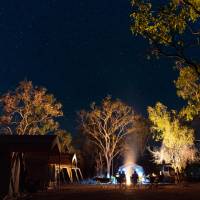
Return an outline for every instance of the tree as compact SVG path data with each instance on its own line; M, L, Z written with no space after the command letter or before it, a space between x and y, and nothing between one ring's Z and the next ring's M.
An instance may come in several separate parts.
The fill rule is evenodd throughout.
M1 96L0 101L1 113L0 117L1 133L5 134L32 135L41 134L43 135L49 132L53 132L58 129L59 125L55 119L63 115L62 109L62 104L58 103L52 94L48 94L45 88L34 87L31 81L22 81L16 89L5 94Z
M61 152L64 153L71 153L75 151L73 146L72 143L72 137L70 133L64 130L59 129L59 131L58 129L55 133L56 136L57 134L61 147Z
M179 66L189 66L193 67L198 74L200 74L199 61L199 50L200 44L199 40L200 32L199 26L200 18L200 0L171 0L164 2L165 1L141 0L132 0L133 10L131 16L132 22L131 29L133 34L141 36L149 41L150 47L150 51L151 55L160 56L166 56L174 59ZM191 55L191 51L193 52Z
M112 101L111 97L107 97L102 101L101 106L96 106L94 102L90 107L90 111L84 111L84 110L79 113L81 130L83 131L96 146L100 152L104 157L106 163L107 173L107 177L110 177L110 173L111 163L114 157L120 153L123 147L123 143L126 135L132 132L135 124L138 117L131 107L118 100Z
M179 76L177 80L175 82L177 90L177 95L183 99L187 101L187 105L181 109L180 116L185 118L187 120L193 120L194 117L199 115L200 111L200 82L199 77L195 70L191 67L186 67L184 68L180 68L179 71Z
M103 160L101 151L97 151L95 157L95 169L97 176L97 177L101 177L103 175L104 165L104 160Z
M153 151L153 155L156 163L161 163L164 161L172 166L176 172L180 172L185 169L188 162L192 162L196 159L195 157L196 151L194 147L194 133L193 129L189 128L181 123L175 110L168 111L166 106L159 102L153 107L148 107L149 118L152 123L152 131L154 135L155 140L163 142L159 150Z
M194 116L199 115L199 85L200 67L199 50L200 44L199 40L200 32L199 26L200 18L200 0L173 0L165 1L143 0L132 0L133 10L131 16L132 22L131 29L133 34L141 36L149 41L150 50L150 54L157 57L161 56L165 56L174 60L179 71L179 79L175 82L177 89L177 94L185 100L187 100L187 104L178 115L176 111L167 111L167 107L160 103L156 104L155 108L149 107L148 110L150 119L153 125L153 131L156 131L155 139L162 141L162 146L158 151L154 152L155 159L159 162L164 159L173 165L175 169L178 168L179 170L184 169L186 163L194 158L195 150L193 146L194 141L193 130L182 124L183 121L182 116L188 120L192 120Z

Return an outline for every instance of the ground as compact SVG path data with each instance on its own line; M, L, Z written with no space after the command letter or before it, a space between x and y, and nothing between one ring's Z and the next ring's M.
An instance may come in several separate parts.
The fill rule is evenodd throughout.
M119 189L119 187L110 186L80 185L73 185L62 187L61 191L56 191L40 192L29 197L30 200L47 200L45 199L52 200L81 200L79 199L95 200L147 200L145 199L154 200L198 200L200 195L200 184L187 184L189 185L179 186L174 185L168 186L159 186L161 187L151 189L147 187L132 189L134 188Z

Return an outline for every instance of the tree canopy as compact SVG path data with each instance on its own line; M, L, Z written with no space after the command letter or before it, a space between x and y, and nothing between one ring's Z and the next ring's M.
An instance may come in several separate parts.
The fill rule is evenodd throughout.
M195 70L191 67L185 67L179 69L179 76L177 80L175 82L177 90L177 95L183 99L187 101L187 105L185 107L184 106L180 112L180 116L186 119L187 120L192 120L194 117L199 115L200 111L200 82L199 77Z
M183 66L187 65L192 66L199 74L199 58L198 54L200 45L199 39L200 33L199 25L200 19L200 0L171 0L165 1L143 0L132 0L132 12L131 16L132 22L131 29L134 35L140 35L148 40L150 45L150 51L151 55L159 56L162 55L175 59L176 64Z
M42 134L46 134L50 132L53 132L59 128L59 124L56 120L57 117L63 116L62 107L61 103L57 102L57 101L53 95L48 93L46 89L42 87L34 87L31 81L22 81L19 85L14 91L10 91L5 94L1 96L0 101L1 113L0 115L1 133L6 134L15 134L22 135L26 134L29 135Z

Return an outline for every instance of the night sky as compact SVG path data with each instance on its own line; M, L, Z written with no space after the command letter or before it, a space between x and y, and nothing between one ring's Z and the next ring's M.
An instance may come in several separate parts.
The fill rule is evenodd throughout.
M15 88L19 81L26 79L32 80L34 85L44 86L63 104L65 116L62 122L62 126L72 132L75 132L76 120L76 112L82 109L88 109L90 103L94 101L98 102L108 94L112 95L113 98L119 98L125 102L133 106L136 111L146 116L146 109L148 105L153 105L159 100L171 108L181 108L180 100L176 95L176 91L173 82L177 75L175 70L173 70L173 63L165 59L155 60L146 60L146 54L148 46L146 41L141 38L132 35L130 29L130 18L131 8L129 0L103 0L99 1L91 0L74 1L64 0L2 0L0 7L0 90L1 94L11 89Z

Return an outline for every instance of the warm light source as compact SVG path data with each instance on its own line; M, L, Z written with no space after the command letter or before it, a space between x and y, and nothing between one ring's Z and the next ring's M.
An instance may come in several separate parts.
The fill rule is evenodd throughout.
M127 186L131 185L131 180L132 172L132 168L131 167L127 167L125 175L126 177L126 185L129 185Z
M131 177L133 173L133 165L135 164L134 159L135 161L134 157L135 159L135 151L134 153L132 149L128 147L126 152L125 153L124 169L126 180L126 185L131 185Z

